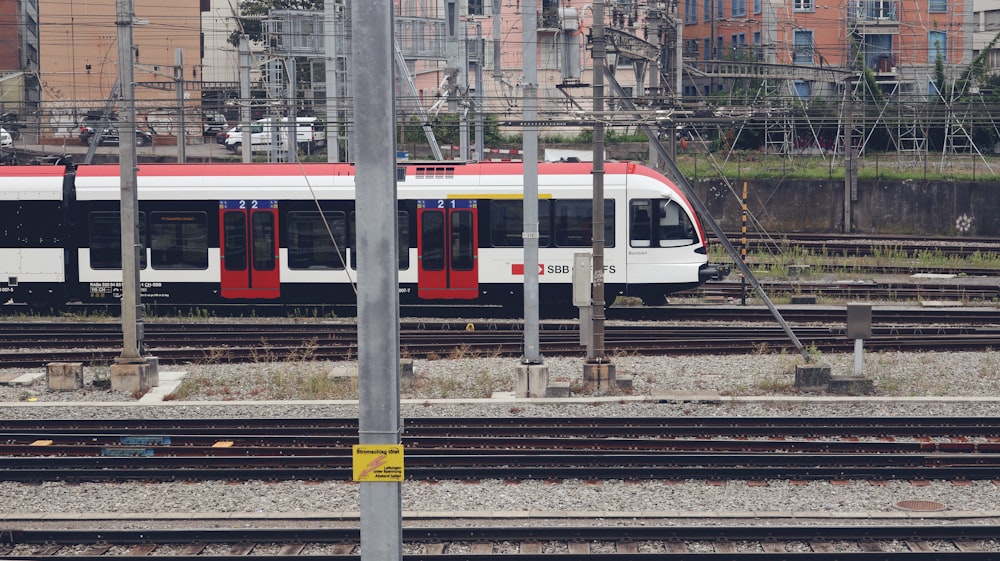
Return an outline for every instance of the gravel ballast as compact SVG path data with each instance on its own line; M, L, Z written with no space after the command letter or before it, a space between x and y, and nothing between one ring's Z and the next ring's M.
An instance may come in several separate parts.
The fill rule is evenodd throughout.
M511 397L516 359L477 357L414 361L414 377L403 382L403 418L489 416L627 416L996 416L1000 410L1000 357L995 353L880 353L865 354L864 373L875 381L876 396L836 399L822 392L806 394L794 389L794 365L802 362L799 356L765 353L742 356L659 357L613 356L618 375L632 377L632 390L605 395L581 385L583 359L546 358L551 380L567 381L575 391L571 400L516 400ZM758 517L770 511L800 518L831 515L920 519L922 515L904 514L896 505L901 501L935 501L946 509L926 516L966 516L975 511L988 520L1000 504L1000 484L983 480L961 485L948 481L933 481L927 486L900 480L879 484L856 480L843 485L818 480L804 484L776 480L759 487L738 480L715 486L704 481L630 483L610 480L596 484L568 480L558 484L530 481L512 485L495 479L475 483L406 481L401 485L405 512L537 512L669 513L678 519L710 513ZM349 399L304 399L295 381L335 373L332 393L350 392L349 364L269 362L244 365L210 364L160 368L187 371L184 401L140 404L135 396L112 392L93 385L106 372L88 367L82 391L47 392L44 377L26 386L0 385L0 413L7 418L357 417L357 404ZM41 484L0 483L0 516L72 513L338 513L359 511L359 485L352 482L208 483ZM847 375L853 366L853 354L829 354L817 361L832 367L834 375ZM702 402L653 399L658 395L683 392L718 393L721 400Z

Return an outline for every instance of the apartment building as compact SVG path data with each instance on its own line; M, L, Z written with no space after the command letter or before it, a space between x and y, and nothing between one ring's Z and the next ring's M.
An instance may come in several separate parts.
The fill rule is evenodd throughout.
M38 0L0 0L0 113L12 112L25 116L34 112L40 99L39 64L39 27Z
M63 0L59 2L39 2L41 87L48 129L45 134L59 138L72 138L76 133L76 127L89 112L103 110L112 96L118 73L118 31L115 0ZM153 0L134 0L133 51L135 94L140 129L149 125L159 134L176 134L177 84L183 79L185 107L195 112L199 111L203 53L201 30L201 13L208 8L208 0L178 0L172 3ZM183 60L178 66L178 52Z
M799 67L777 74L793 82L795 94L805 97L838 93L835 86L808 69L830 68L855 71L865 68L873 71L883 91L903 94L934 95L934 67L940 60L951 78L971 62L974 24L972 0L851 0L832 2L812 0L682 0L683 33L685 58L697 66L697 61L741 60ZM724 80L688 80L684 93L688 96L707 95L726 86Z

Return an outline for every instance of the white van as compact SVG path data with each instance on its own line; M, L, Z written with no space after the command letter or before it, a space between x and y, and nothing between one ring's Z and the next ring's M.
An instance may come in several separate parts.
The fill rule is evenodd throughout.
M253 151L269 151L272 145L272 134L276 134L278 150L287 150L285 142L287 135L288 117L276 121L272 118L266 118L258 120L251 124L251 142ZM315 117L298 117L296 129L297 142L301 150L311 150L324 146L326 142L325 124ZM237 154L242 154L243 150L242 126L238 125L226 132L225 147Z

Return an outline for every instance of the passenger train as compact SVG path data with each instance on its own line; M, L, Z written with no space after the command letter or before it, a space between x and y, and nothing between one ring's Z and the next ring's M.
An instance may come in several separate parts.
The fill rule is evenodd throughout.
M358 255L355 237L354 170L353 164L263 164L141 164L138 172L140 276L143 303L173 305L258 304L353 305ZM523 302L523 167L521 163L407 162L397 167L398 269L400 304L496 304L518 306ZM0 167L0 302L27 303L39 309L57 309L68 303L116 305L121 298L120 176L118 165ZM664 303L665 296L726 275L726 268L708 263L705 233L686 197L659 172L636 163L608 163L605 167L605 283L609 305L619 295L632 295L651 305ZM542 305L571 306L574 253L591 251L592 165L587 163L543 163L538 166L539 214L539 292Z

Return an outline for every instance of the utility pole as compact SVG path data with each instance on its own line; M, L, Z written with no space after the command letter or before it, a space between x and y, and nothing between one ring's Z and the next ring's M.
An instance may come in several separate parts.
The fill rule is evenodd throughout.
M177 97L178 113L179 131L177 135L178 163L186 163L186 140L185 129L186 125L184 101L184 75L183 50L178 47L175 51L175 61L174 74L175 86Z
M247 36L241 36L239 47L240 79L240 119L241 129L242 163L252 163L251 110L251 88L250 81L251 55Z
M615 380L614 366L605 360L605 343L604 248L605 243L604 194L605 171L604 166L604 134L603 109L605 101L604 90L606 51L604 22L605 12L604 0L595 0L593 4L592 46L593 72L593 108L594 114L593 141L592 251L591 341L588 347L588 355L583 374L584 382L607 391Z
M155 363L147 362L143 355L143 310L141 305L139 272L140 252L144 250L139 235L136 150L136 111L134 95L133 25L134 15L132 0L116 0L116 19L118 46L119 83L122 99L122 110L119 117L120 161L120 200L122 289L121 310L123 337L123 349L111 370L112 390L144 393L159 382Z
M399 312L395 110L394 89L395 80L392 2L353 0L353 14L360 33L352 41L352 68L357 91L365 93L354 98L357 155L355 172L358 254L358 284L359 454L362 446L374 451L368 472L377 470L394 450L401 450ZM360 532L362 561L400 561L402 557L402 502L401 491L403 467L400 461L397 479L360 479Z
M524 353L517 369L516 384L518 397L544 397L548 383L548 369L544 365L540 352L539 277L538 159L537 92L537 1L525 0L522 4L522 37L523 91L523 165L524 181L522 238L523 242L524 310Z

